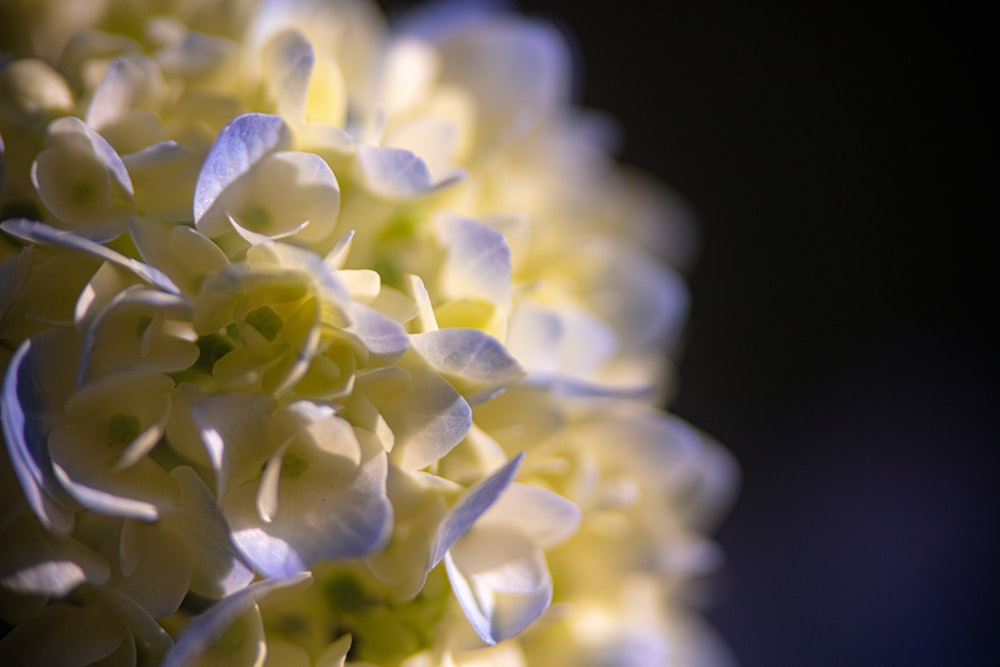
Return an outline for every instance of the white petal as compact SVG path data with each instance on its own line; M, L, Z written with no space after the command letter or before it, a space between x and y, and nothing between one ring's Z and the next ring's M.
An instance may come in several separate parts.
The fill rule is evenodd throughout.
M185 667L196 663L197 659L235 622L244 614L256 609L256 603L272 591L293 586L310 578L308 572L301 575L286 579L272 579L259 582L243 590L225 598L203 614L197 617L187 626L177 642L165 657L162 667Z
M67 491L75 500L88 509L109 516L138 519L144 521L156 521L159 516L159 509L155 503L137 499L121 494L106 491L76 480L60 466L56 464L54 468L56 476Z
M417 470L427 467L442 457L464 438L472 422L470 405L452 386L424 364L420 363L406 366L412 378L404 391L388 396L375 394L368 396L379 409L395 435L395 443L392 453L392 462L408 470Z
M339 271L343 266L346 261L350 251L355 234L355 230L351 230L341 238L323 260L324 264L330 272Z
M182 497L179 510L167 512L161 520L170 526L179 541L183 542L194 564L191 590L200 595L215 598L231 594L246 587L254 577L252 571L242 563L229 537L228 526L213 496L202 480L189 466L179 466L170 471L171 475L180 486Z
M303 123L306 119L306 102L310 79L316 59L312 46L302 33L293 28L276 34L263 49L262 57L264 66L263 79L272 90L278 114L294 123Z
M270 235L261 234L253 231L243 226L235 219L231 215L227 213L227 218L234 229L239 235L252 246L268 243L274 240L278 240L296 235L309 224L308 220L302 222L296 226L284 231Z
M129 224L130 235L140 255L147 264L159 267L179 286L179 291L193 296L207 276L223 269L229 262L222 250L212 241L189 226L168 224L144 218L133 218Z
M465 174L457 174L436 183L432 181L431 173L423 160L411 151L394 148L363 145L358 147L357 152L358 164L362 181L373 194L391 199L403 199L417 197L446 186L462 178Z
M491 645L517 635L537 619L550 603L552 596L552 584L547 565L541 551L525 536L516 531L489 530L476 527L454 545L445 558L447 573L456 597L466 616L481 639Z
M418 312L417 316L418 332L427 332L437 330L438 326L435 315L431 299L425 285L420 277L416 275L410 274L408 278L409 293L414 299L417 305Z
M122 577L116 581L116 587L131 598L156 618L163 618L176 612L189 589L193 570L193 563L183 545L174 540L169 532L163 530L162 523L150 524L127 519L122 526L120 554Z
M518 381L527 374L517 361L497 339L476 329L448 328L410 336L412 348L435 370L449 377L469 383L477 387L497 388Z
M189 221L191 214L190 204L202 155L173 141L163 141L122 157L130 173L135 191L135 200L138 214L175 224Z
M222 502L232 530L234 542L247 559L259 572L270 577L287 577L309 569L318 561L361 557L381 548L388 538L392 522L392 507L386 495L387 464L385 455L378 443L370 443L365 449L365 458L359 467L345 474L341 458L301 448L291 449L284 456L300 456L309 467L298 478L282 477L275 481L277 496L274 503L276 508L269 523L258 519L252 485L236 489Z
M478 221L449 214L443 214L434 219L440 240L449 250L442 277L442 288L449 298L482 298L506 309L510 307L512 266L511 251L504 235L496 229Z
M543 549L548 549L562 542L575 532L579 525L581 518L580 510L574 503L551 491L540 487L516 483L511 485L489 509L481 520L484 525L504 525L527 536L537 545Z
M570 54L558 30L542 22L509 18L505 20L479 21L441 40L439 46L443 64L441 80L467 90L475 99L479 123L476 128L481 144L505 139L525 121L534 123L551 113L568 98L570 86Z
M227 187L247 172L267 155L283 148L291 140L283 120L278 116L255 113L249 113L237 117L223 128L211 149L199 174L195 189L193 214L196 225L200 231L210 236L216 236L226 232L225 221L221 214L212 212L213 206Z
M121 158L111 145L97 132L79 119L74 117L66 117L54 121L49 127L47 131L49 135L82 135L87 139L96 155L99 157L114 179L130 197L134 194L132 183L127 169Z
M19 594L61 597L67 594L78 585L87 582L102 586L109 578L109 568L106 560L81 543L71 538L48 531L30 515L25 515L0 536L5 547L0 552L0 587Z
M220 497L226 493L230 482L241 483L260 469L260 465L269 457L271 444L260 435L266 432L266 415L270 413L274 403L269 397L258 394L207 395L196 403L192 412L213 468L217 476L216 491Z
M340 189L336 178L325 160L316 154L293 151L279 151L262 158L248 177L249 181L241 184L238 196L224 198L227 212L243 227L254 233L276 239L293 235L305 243L318 243L327 239L332 232L337 220L340 204ZM253 222L256 217L261 217L261 211L266 214L260 222Z
M344 330L358 339L376 360L387 362L396 359L406 351L410 344L410 340L404 328L395 321L370 307L354 302L349 312L351 323Z
M99 130L111 124L131 109L139 88L143 83L142 79L144 74L138 65L125 58L116 58L111 63L106 74L95 90L86 115L86 123Z
M174 339L179 345L170 345L162 333L153 342L138 332L137 325L139 313L152 313L151 318L162 317L164 312L179 318L190 317L190 305L188 301L175 295L134 286L118 293L93 319L84 338L76 381L77 387L83 384L91 367L93 355L96 349L104 348L104 352L98 354L106 366L122 370L141 370L153 372L168 372L184 370L192 365L198 358L198 349L192 342ZM154 357L151 346L159 342L165 343ZM123 326L132 328L123 330ZM147 331L153 326L147 326Z
M40 417L45 407L40 404L43 399L44 368L38 366L31 353L32 341L26 339L11 358L4 381L0 411L9 460L24 492L27 501L38 518L47 526L59 532L69 532L73 524L73 515L66 506L54 474L46 442L47 428Z
M522 452L491 475L468 490L451 509L440 525L431 554L428 569L431 569L439 563L446 553L497 500L501 493L509 486L525 456Z
M0 229L25 241L46 245L53 245L77 250L110 262L127 270L164 291L176 294L181 292L168 276L156 268L125 256L105 246L68 231L60 230L40 222L20 218L6 220L0 224Z

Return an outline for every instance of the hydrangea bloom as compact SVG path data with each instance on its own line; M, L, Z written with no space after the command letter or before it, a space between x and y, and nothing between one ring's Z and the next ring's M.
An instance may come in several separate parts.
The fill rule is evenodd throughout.
M723 656L683 603L684 586L718 561L706 532L731 493L736 470L725 451L687 424L655 408L671 391L669 351L685 316L686 292L673 268L687 254L684 219L658 191L608 158L606 121L571 106L569 51L553 27L491 8L451 3L430 6L391 26L364 0L199 0L149 3L42 0L9 6L1 31L11 50L0 67L0 360L3 364L0 532L0 654L32 664L404 665L712 665Z

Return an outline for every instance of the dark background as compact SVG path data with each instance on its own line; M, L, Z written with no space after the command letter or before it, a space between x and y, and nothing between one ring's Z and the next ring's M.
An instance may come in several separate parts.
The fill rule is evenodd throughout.
M745 666L986 665L997 659L999 547L993 509L1000 484L997 336L985 324L997 305L991 228L998 222L995 199L986 195L996 176L995 112L984 101L998 81L985 13L967 8L760 2L623 2L591 3L522 1L522 11L555 19L574 35L583 66L582 102L617 116L625 131L622 160L654 173L685 196L699 216L703 251L689 278L694 303L680 373L682 390L670 408L726 443L740 461L745 479L740 499L717 535L728 557L707 615Z

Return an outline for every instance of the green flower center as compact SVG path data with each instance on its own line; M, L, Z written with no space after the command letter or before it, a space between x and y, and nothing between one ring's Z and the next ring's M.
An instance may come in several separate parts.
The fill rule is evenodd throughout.
M122 414L120 413L113 416L109 423L109 440L112 445L126 445L132 442L141 432L141 422L137 416L129 414Z
M272 216L269 210L262 207L256 207L246 213L242 220L243 225L249 229L256 231L263 231L272 224Z
M283 327L284 323L282 318L273 309L268 306L262 306L248 313L245 319L246 323L255 329L270 342L273 342Z
M309 464L307 460L294 452L287 452L282 460L281 471L281 476L290 479L296 479L302 476L309 468Z

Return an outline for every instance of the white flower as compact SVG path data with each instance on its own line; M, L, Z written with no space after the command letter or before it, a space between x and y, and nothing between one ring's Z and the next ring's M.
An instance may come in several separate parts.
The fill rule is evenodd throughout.
M652 195L610 159L608 122L571 106L569 49L553 26L500 12L489 3L439 3L411 13L391 27L367 0L189 0L150 7L123 0L40 2L36 11L13 9L14 51L0 68L0 256L0 352L4 456L0 466L0 618L12 628L0 641L0 654L35 663L462 666L522 667L528 664L678 664L712 655L685 611L680 590L719 560L706 533L734 483L734 467L724 451L690 427L653 407L669 388L670 348L686 315L687 292L666 259L684 259L683 221L665 226Z

